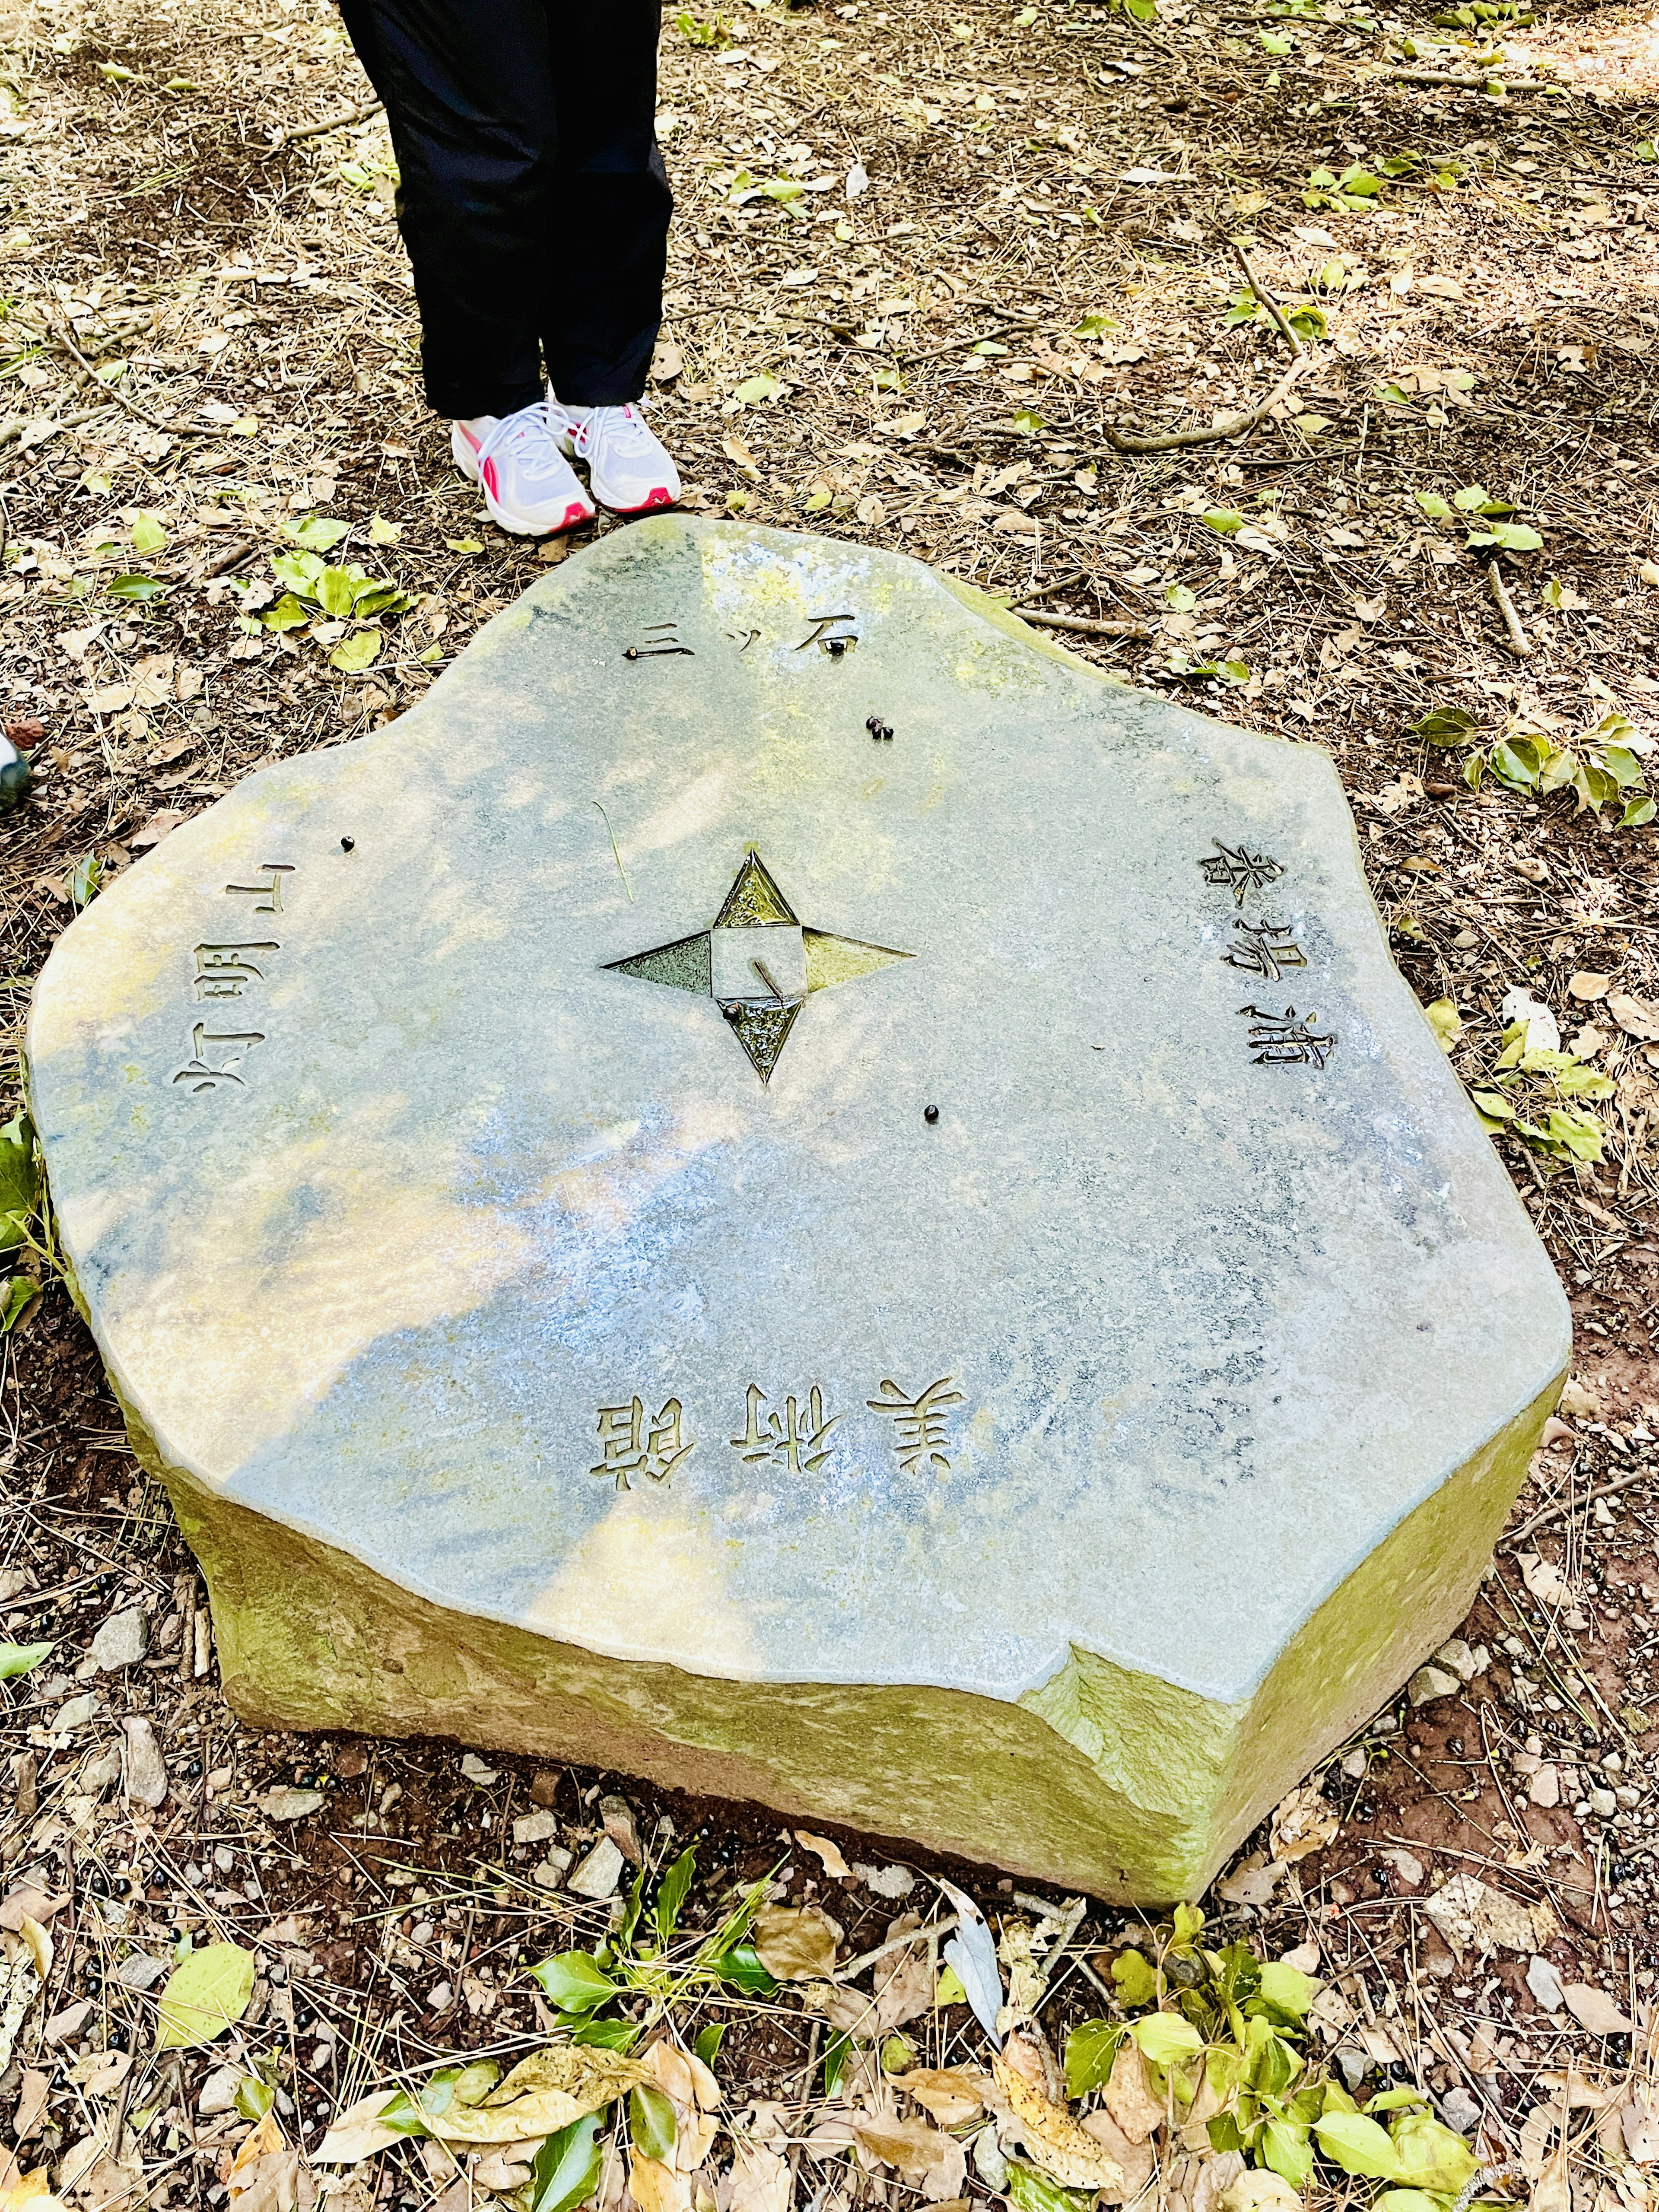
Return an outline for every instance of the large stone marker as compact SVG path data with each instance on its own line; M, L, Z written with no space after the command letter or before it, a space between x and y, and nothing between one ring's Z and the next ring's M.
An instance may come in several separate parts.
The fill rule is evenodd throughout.
M29 1036L32 1089L67 1255L141 1456L162 1474L208 1576L227 1692L256 1722L429 1734L589 1761L934 1845L1126 1899L1194 1893L1276 1797L1385 1698L1461 1617L1567 1361L1568 1312L1545 1255L1385 944L1330 762L1109 683L914 561L830 541L668 517L605 536L497 617L417 708L378 735L264 769L132 868L68 930L39 986Z

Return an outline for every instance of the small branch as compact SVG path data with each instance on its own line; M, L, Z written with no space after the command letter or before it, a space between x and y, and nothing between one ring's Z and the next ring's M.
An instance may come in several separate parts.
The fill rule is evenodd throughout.
M228 573L254 555L258 549L256 543L238 542L203 571L203 580L210 580Z
M1152 635L1145 623L1133 620L1098 619L1015 608L1011 610L1022 621L1036 625L1097 635L1131 638L1146 638Z
M1006 601L1009 611L1015 611L1036 599L1052 596L1058 592L1070 588L1085 580L1085 572L1080 569L1017 595Z
M1534 81L1512 81L1501 78L1492 72L1481 76L1390 66L1388 74L1404 81L1481 92L1494 85L1503 94L1547 94L1565 92L1566 87Z
M295 143L348 127L366 119L381 109L382 102L377 98L357 108L314 124L288 127L279 131L270 145L268 152L273 155Z
M1306 349L1276 300L1256 274L1243 248L1230 239L1229 244L1251 291L1259 302L1266 308L1284 337L1294 359L1301 357Z
M167 434L174 434L178 426L164 423L123 394L118 388L100 378L94 367L79 350L69 331L58 323L49 323L49 331L53 341L69 354L82 370L88 381L106 393L111 401L149 427Z
M48 438L64 430L79 426L86 422L110 410L109 406L102 405L79 410L49 421L44 436L30 442L37 445L45 443ZM15 421L0 428L0 448L21 439L40 418L32 417Z
M1116 450L1131 453L1151 453L1234 439L1245 435L1267 416L1316 356L1304 351L1258 408L1206 428L1146 436L1121 434L1110 426L1104 426L1104 436Z
M1596 1500L1608 1498L1638 1483L1653 1479L1653 1469L1648 1466L1572 1499L1561 1501L1542 1510L1503 1540L1499 1548L1507 1553L1534 1530L1566 1515L1592 1504Z
M919 1927L887 1942L836 1970L832 1978L838 1985L848 1983L872 1964L891 1953L919 1942L935 1941L954 1930L959 1925L960 1915L951 1914L925 1927Z
M1488 566L1487 579L1492 595L1503 619L1511 648L1519 657L1528 657L1534 649L1503 579L1498 562L1494 559Z

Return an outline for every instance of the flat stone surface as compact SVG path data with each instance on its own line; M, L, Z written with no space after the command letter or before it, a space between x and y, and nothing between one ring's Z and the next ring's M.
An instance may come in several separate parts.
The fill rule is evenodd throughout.
M1523 1419L1566 1361L1568 1312L1547 1257L1387 947L1328 759L1113 685L907 559L829 541L670 517L607 535L495 619L417 709L376 736L265 769L134 866L65 933L35 994L31 1084L65 1245L111 1374L163 1467L214 1499L362 1562L391 1591L588 1653L731 1683L929 1686L1036 1707L1120 1788L1154 1755L1054 1688L1078 1653L1232 1711L1249 1705L1317 1608L1482 1452L1521 1480ZM1458 1619L1437 1584L1279 1740L1310 1757L1369 1665L1402 1679Z

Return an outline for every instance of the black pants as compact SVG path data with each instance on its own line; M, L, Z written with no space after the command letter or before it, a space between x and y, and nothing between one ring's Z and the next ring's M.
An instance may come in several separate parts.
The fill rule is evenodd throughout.
M658 330L672 196L653 131L659 0L342 0L341 14L359 58L386 106L401 176L397 218L410 257L422 323L424 379L429 404L445 416L505 416L542 394L539 353L558 398L574 404L621 404L641 395Z

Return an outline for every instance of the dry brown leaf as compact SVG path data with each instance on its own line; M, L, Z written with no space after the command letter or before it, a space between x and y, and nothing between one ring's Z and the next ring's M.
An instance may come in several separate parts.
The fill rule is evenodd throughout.
M538 2051L516 2065L482 2106L453 2105L431 2122L434 2136L444 2142L503 2143L549 2134L600 2109L653 2077L647 2067L619 2053L593 2047L561 2046Z
M1126 2037L1119 2045L1103 2098L1105 2109L1121 2132L1132 2143L1145 2143L1164 2118L1164 2102L1152 2092L1143 2054L1132 2039Z
M843 1932L841 1925L819 1908L771 1905L762 1908L754 1924L753 1940L756 1950L769 1972L779 1980L797 1981L830 1976L835 1972L837 1948Z
M817 1856L830 1875L836 1878L851 1877L852 1872L839 1848L830 1838L804 1830L793 1832L797 1843Z
M1469 1948L1482 1956L1497 1947L1528 1954L1544 1948L1555 1925L1547 1906L1529 1906L1464 1873L1453 1875L1422 1907L1425 1913L1460 1960Z
M1640 2166L1659 2162L1659 2091L1651 2090L1639 2094L1618 2114L1624 2147L1631 2159Z
M1291 2185L1267 2168L1248 2170L1238 2174L1218 2198L1218 2212L1302 2212L1303 2198Z
M1659 1006L1626 993L1610 992L1606 1001L1606 1009L1625 1033L1641 1041L1659 1041Z
M1002 2053L994 2053L992 2061L994 2079L1014 2112L1030 2155L1065 2187L1093 2190L1121 2187L1124 2175L1117 2162L1097 2138L1086 2132L1064 2106L1053 2101Z
M959 2068L916 2069L896 2078L896 2087L924 2108L936 2123L946 2127L956 2127L975 2118L983 2109L985 2078L975 2069Z
M629 2189L640 2212L691 2212L692 2190L689 2177L672 2167L634 2152L629 2163Z
M1096 2140L1122 2169L1123 2180L1120 2187L1103 2192L1108 2203L1133 2203L1151 2182L1156 2167L1156 2154L1151 2140L1132 2142L1106 2110L1096 2110L1080 2123L1085 2133Z
M933 2004L934 1981L925 1946L913 1946L890 1955L890 1959L878 1962L872 1975L876 2002L871 2032L885 2033L927 2012Z
M895 2169L905 2181L920 2187L929 2202L946 2201L962 2189L966 2170L964 2145L957 2138L935 2127L927 2119L855 2118L852 2130L858 2143L872 2158Z
M729 2212L789 2212L793 2181L786 2160L773 2150L738 2142L732 2171Z
M1628 2035L1635 2033L1634 2026L1616 2003L1601 1990L1586 1983L1565 1984L1563 1992L1566 2006L1584 2028L1596 2036Z
M1334 1839L1340 1826L1337 1813L1316 1784L1306 1784L1291 1792L1275 1809L1270 1838L1272 1858L1281 1863L1293 1863Z
M398 2133L380 2124L378 2115L401 2094L396 2088L378 2091L356 2101L332 2121L320 2145L311 2155L313 2163L355 2165L402 2138Z

